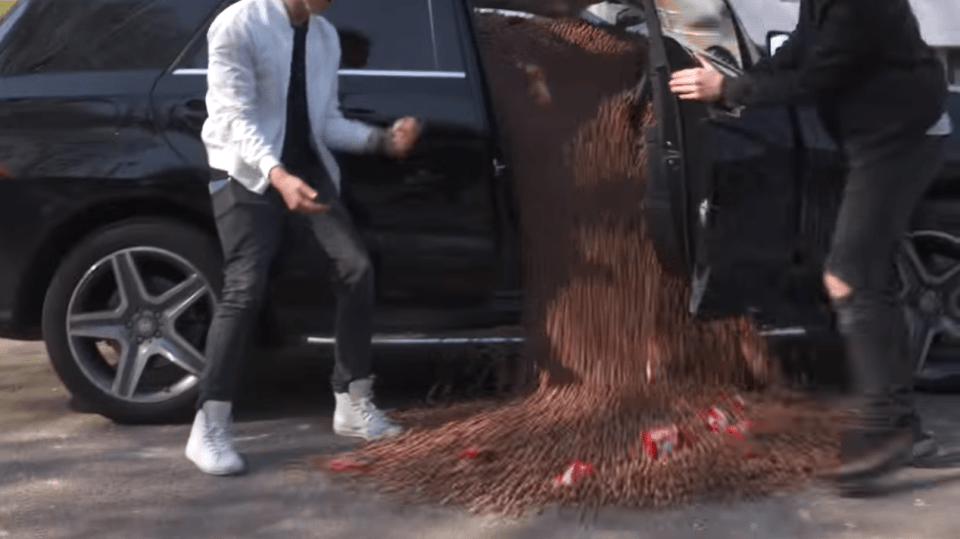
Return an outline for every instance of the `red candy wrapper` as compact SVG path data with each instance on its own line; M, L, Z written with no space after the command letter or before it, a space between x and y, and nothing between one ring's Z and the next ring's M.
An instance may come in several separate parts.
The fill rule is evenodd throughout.
M700 414L706 422L709 429L715 432L721 432L726 430L730 423L731 419L729 415L721 408L717 406L713 406Z
M680 430L676 425L658 428L646 431L642 436L642 444L644 449L651 458L656 459L671 455L680 445L681 441Z
M583 477L593 475L595 471L592 465L578 460L574 460L567 469L563 475L556 476L554 483L556 485L570 485Z
M735 425L731 425L727 427L727 433L734 435L741 439L745 439L745 434L753 427L753 422L749 420L742 420Z

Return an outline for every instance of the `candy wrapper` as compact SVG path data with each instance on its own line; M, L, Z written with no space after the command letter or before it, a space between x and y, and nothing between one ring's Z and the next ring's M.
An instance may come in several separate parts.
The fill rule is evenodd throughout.
M718 406L713 406L708 409L700 413L702 419L706 422L706 426L713 432L725 432L733 419L729 413L725 409Z
M554 484L558 486L563 485L570 485L582 478L593 475L595 471L592 465L578 460L574 460L567 469L564 474L557 476L554 480Z
M682 440L680 429L675 425L648 430L643 433L641 440L644 451L654 460L671 455L680 447Z

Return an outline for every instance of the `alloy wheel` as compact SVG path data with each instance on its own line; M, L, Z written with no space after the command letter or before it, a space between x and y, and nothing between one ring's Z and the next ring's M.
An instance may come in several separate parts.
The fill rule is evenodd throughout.
M897 254L896 265L900 284L899 298L904 308L911 340L911 351L914 357L916 374L919 379L939 379L960 375L960 361L945 362L933 361L936 352L956 346L960 341L960 239L943 231L915 231L904 239Z
M82 373L102 391L117 399L135 403L155 403L175 398L194 388L203 372L206 361L202 352L216 300L209 283L200 271L184 258L170 251L153 247L136 247L115 252L103 258L90 268L76 286L70 298L66 315L66 324L69 347Z

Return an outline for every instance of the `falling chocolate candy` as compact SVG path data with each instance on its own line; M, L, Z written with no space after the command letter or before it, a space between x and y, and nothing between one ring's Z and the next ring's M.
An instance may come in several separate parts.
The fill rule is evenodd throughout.
M740 342L759 338L755 326L742 319L696 320L689 315L689 282L663 272L649 237L641 205L646 193L646 128L654 123L649 102L637 102L636 87L643 73L647 47L642 37L611 33L577 20L513 20L494 15L479 15L476 28L491 97L511 167L510 183L519 207L526 345L517 372L532 373L527 394L508 400L473 401L434 408L414 408L396 414L414 429L402 437L366 444L345 457L376 457L376 466L361 476L382 487L483 512L515 514L551 503L657 508L676 506L706 495L723 493L760 494L809 481L816 471L835 465L841 415L797 402L780 411L783 427L765 433L759 456L751 459L737 436L711 433L694 411L709 405L721 389L731 394L753 386L756 363L747 364ZM550 106L530 109L529 76L516 62L541 68L549 77ZM638 450L646 425L674 425L683 448L663 435L654 460ZM562 488L551 486L559 473L562 483L572 455L604 472L591 481L573 480ZM751 392L750 419L765 422L775 398ZM649 344L657 343L660 369L671 377L646 384ZM468 447L496 449L496 460L489 463L461 456ZM770 363L764 350L750 361ZM540 369L551 362L557 365L552 376Z

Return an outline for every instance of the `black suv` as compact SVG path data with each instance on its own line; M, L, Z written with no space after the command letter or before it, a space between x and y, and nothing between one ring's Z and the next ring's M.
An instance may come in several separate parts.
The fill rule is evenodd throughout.
M205 115L206 30L214 17L234 0L20 0L0 25L0 180L0 336L44 340L55 369L69 391L101 414L122 421L151 421L179 415L193 406L206 332L221 280L221 256L211 215L206 158L199 134ZM468 0L347 0L335 3L326 16L342 33L341 105L346 116L384 125L407 114L423 118L427 127L415 154L401 165L373 157L341 156L347 186L344 195L367 238L377 270L378 313L375 342L380 345L509 344L523 341L516 332L521 310L516 208L473 27L479 4ZM659 122L648 134L650 187L645 206L663 264L671 271L690 276L697 292L692 310L716 314L749 312L779 334L828 326L819 294L819 267L843 163L809 111L780 107L729 112L677 101L665 90L669 71L691 65L693 49L709 54L721 68L735 71L760 57L724 0L703 0L693 17L672 2L633 0L634 7L657 16L627 23L649 35L649 72L642 89L654 99ZM940 182L918 222L908 300L926 334L952 331L960 321L951 271L960 255L951 182ZM264 315L259 344L331 343L332 301L324 282L309 270L317 253L301 249L282 265ZM938 377L950 364L926 362L921 371ZM712 20L700 20L703 4L716 6ZM944 180L958 176L955 159ZM757 226L736 225L736 219L751 219ZM953 266L936 269L952 255Z

